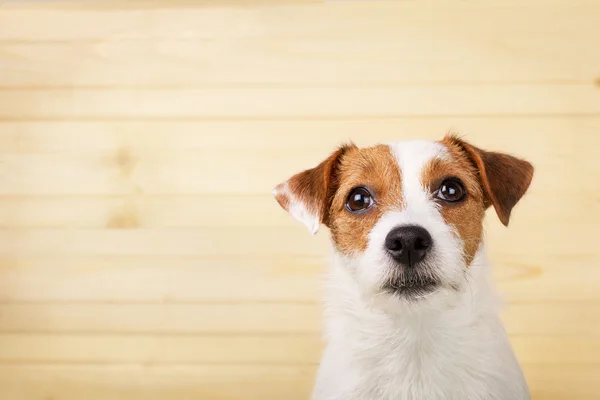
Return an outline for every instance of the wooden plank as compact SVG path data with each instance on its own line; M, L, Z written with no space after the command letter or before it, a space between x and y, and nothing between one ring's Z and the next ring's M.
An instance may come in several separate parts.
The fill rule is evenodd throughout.
M152 303L193 302L292 301L313 302L322 298L321 277L328 264L327 250L328 241L323 234L318 240L302 239L311 242L291 253L278 255L273 252L260 256L232 255L213 256L205 255L189 256L173 255L153 256L146 252L139 255L110 255L68 254L56 245L58 252L49 256L30 253L0 258L0 302L148 302ZM600 272L596 267L598 260L596 254L547 252L553 245L547 243L543 253L514 250L517 239L508 243L490 242L490 257L494 265L494 275L501 294L508 302L543 301L598 301L600 297L597 287L600 283ZM126 246L128 242L122 242L119 246ZM308 239L310 234L303 232Z
M521 303L508 305L501 314L508 333L515 336L536 335L572 335L576 337L600 336L600 314L598 310L600 305L590 300L580 302L559 302Z
M155 228L191 228L199 226L227 227L260 226L282 227L291 225L289 214L279 211L279 206L271 195L254 196L216 195L201 195L197 196L145 196L141 197L115 196L104 197L100 196L80 197L61 196L51 197L0 197L0 225L4 228L97 228L120 229ZM219 205L217 210L213 209L215 204ZM569 218L568 214L562 218Z
M0 259L0 292L2 301L123 301L143 302L236 301L252 300L271 301L289 300L294 301L314 301L319 298L317 271L325 269L325 260L310 256L266 257L227 257L223 259L207 257L166 257L150 256L116 257L112 256L94 257L87 256L65 257L59 255L35 258L30 254L10 259L5 257ZM237 283L234 288L230 285Z
M263 87L179 88L175 89L159 88L150 90L136 89L38 89L26 90L8 89L0 91L0 119L86 119L171 118L175 119L206 118L278 118L319 117L323 118L352 117L444 116L577 115L600 115L600 91L591 84L575 85L489 85L372 87L345 87L339 88L308 86L286 88L278 87Z
M314 0L220 0L172 0L164 1L142 0L134 0L124 3L117 0L86 0L82 1L62 0L49 0L41 2L37 0L4 0L4 4L7 9L16 10L26 10L30 9L41 10L47 9L56 10L86 10L89 12L99 12L109 10L125 10L130 9L139 10L180 8L191 7L195 8L204 7L210 7L214 8L218 6L242 8L245 7L258 7L267 5L270 6L280 4L294 4L294 5L314 3ZM578 0L584 4L587 0Z
M35 363L65 363L122 364L137 363L157 365L168 364L203 364L207 363L224 364L260 364L309 365L319 362L323 345L319 335L292 335L252 336L234 335L230 336L194 335L59 335L37 334L0 334L0 363L30 364ZM536 336L511 336L511 341L519 358L522 363L577 365L597 363L600 350L600 337Z
M318 334L322 332L322 304L316 301L312 303L231 303L189 304L73 303L42 303L0 304L0 333L25 334L139 334L143 335L186 334L239 334L265 335L280 334ZM509 335L520 336L530 335L579 336L600 335L600 302L534 302L509 304L503 311L503 319Z
M176 151L221 150L245 150L249 152L271 150L294 150L298 152L313 152L315 160L342 143L351 140L362 146L406 139L422 139L439 140L449 131L457 132L480 147L526 155L532 153L554 156L582 155L592 157L600 129L600 117L569 117L551 116L547 117L463 118L459 117L421 118L371 118L268 120L230 120L210 121L202 120L170 121L151 120L35 121L0 121L0 152L5 155L51 153L104 154L125 149L168 152ZM577 135L577 142L564 140L566 131Z
M10 399L35 400L51 395L62 400L101 400L126 398L130 400L163 400L167 398L182 400L210 399L215 400L303 400L309 397L317 366L297 366L230 365L224 366L207 365L189 366L140 366L136 365L118 366L81 365L73 366L25 365L21 366L0 366L0 396ZM596 400L600 385L596 379L600 371L595 365L570 365L568 369L559 364L555 365L523 364L534 399L555 400L575 399L580 400Z
M511 337L511 342L519 360L523 363L550 364L560 364L564 366L575 364L584 364L593 365L599 362L598 354L600 354L600 337L596 336L583 336L575 337L553 336L546 335L542 336L526 335L528 336L515 336Z
M222 85L268 85L289 86L312 84L341 87L358 84L388 86L406 86L443 84L510 83L591 83L599 76L596 66L600 61L598 52L581 52L582 47L594 47L589 37L575 29L549 47L540 47L541 34L537 32L518 32L508 38L498 31L485 35L456 35L445 26L414 26L408 29L399 21L396 32L375 38L356 37L333 39L328 37L308 38L271 38L253 41L224 39L207 41L202 39L118 40L104 40L100 43L56 42L0 43L0 52L3 56L3 72L0 76L0 87L8 88L91 87L113 88L126 87L145 88L177 86L184 87ZM449 31L450 35L438 36L442 29ZM454 24L450 18L444 25Z
M322 343L319 335L230 336L216 335L166 335L162 336L150 335L55 335L33 334L0 334L0 364L15 363L77 363L122 364L136 363L157 365L164 364L258 364L309 365L318 362L322 349ZM577 360L587 358L582 354L573 354L570 359ZM592 350L596 344L592 340Z
M57 229L0 231L0 256L37 255L77 255L90 254L99 256L108 255L121 255L126 256L141 255L170 256L174 255L189 256L220 256L224 255L243 256L278 255L300 253L311 255L320 254L326 246L325 240L313 241L306 231L286 228L260 228L232 229L215 227L209 228L196 227L187 229L129 230L63 230ZM280 243L281 237L287 234L293 243ZM253 235L263 238L260 242L249 240ZM272 246L277 243L276 248Z
M466 37L495 35L500 41L488 43L501 48L506 41L520 33L537 33L539 44L569 41L568 35L591 40L597 31L597 3L586 1L544 3L543 8L537 1L503 3L499 1L476 3L448 2L444 4L430 1L429 5L401 2L330 2L301 5L250 7L195 7L169 8L166 2L160 2L163 8L147 9L129 9L120 7L97 12L89 5L76 5L67 10L12 6L0 12L0 41L44 41L171 38L194 39L289 37L371 38L376 37L411 37L410 33L423 32L424 28L436 29L426 37L435 36L436 42L448 36L461 34ZM436 12L431 12L431 6L436 6Z
M115 400L119 399L138 400L163 400L167 399L188 400L208 399L213 400L304 400L310 396L316 370L314 366L215 365L177 366L134 365L128 366L54 366L35 365L31 366L0 366L0 397L7 399L34 400L51 398L65 400Z
M316 303L267 304L263 303L210 304L0 304L0 333L46 333L141 334L221 334L225 335L230 334L320 334L321 306Z
M600 391L600 384L596 378L600 371L596 371L596 365L571 365L567 368L560 363L555 365L524 364L523 368L534 399L561 400L575 399L580 400L596 400Z

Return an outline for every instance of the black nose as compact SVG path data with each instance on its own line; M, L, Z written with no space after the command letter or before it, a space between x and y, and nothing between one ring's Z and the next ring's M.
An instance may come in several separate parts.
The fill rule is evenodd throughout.
M412 267L419 262L424 259L432 244L432 238L428 231L419 226L409 225L395 228L389 232L385 240L385 247L389 254L398 262L408 267Z

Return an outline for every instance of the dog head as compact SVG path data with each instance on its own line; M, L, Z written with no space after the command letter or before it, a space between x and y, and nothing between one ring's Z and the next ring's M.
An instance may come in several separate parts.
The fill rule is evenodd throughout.
M483 223L486 208L493 206L501 222L508 226L511 211L528 189L533 175L533 168L530 163L506 154L484 151L450 134L441 141L408 141L363 148L359 148L352 144L342 146L316 167L297 174L275 188L274 194L280 205L308 227L311 232L316 233L321 223L330 229L334 247L363 291L376 294L389 293L399 298L414 300L444 291L458 291L482 241Z

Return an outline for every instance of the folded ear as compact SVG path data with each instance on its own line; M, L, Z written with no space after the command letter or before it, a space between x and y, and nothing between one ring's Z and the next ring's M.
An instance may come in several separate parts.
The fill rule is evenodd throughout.
M327 223L330 203L337 186L337 167L342 156L349 150L357 146L350 144L341 147L317 166L299 173L293 176L285 182L277 185L273 192L276 199L282 207L290 213L293 217L302 222L308 227L312 234L316 234L319 229L320 223Z
M451 136L447 139L461 147L472 161L478 170L480 179L484 192L486 206L493 205L500 220L504 225L508 225L512 209L527 191L533 178L534 168L529 162L507 154L486 151L478 148L466 142L455 136Z

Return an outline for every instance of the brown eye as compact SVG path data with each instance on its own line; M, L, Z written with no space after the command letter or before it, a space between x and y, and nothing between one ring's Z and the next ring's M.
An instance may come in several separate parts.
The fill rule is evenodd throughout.
M437 192L437 196L438 198L447 202L456 202L460 201L464 199L466 194L466 190L458 178L450 178L443 181L440 187Z
M371 194L366 188L360 187L352 190L349 195L346 202L346 206L349 211L354 213L366 210L373 204L373 199Z

